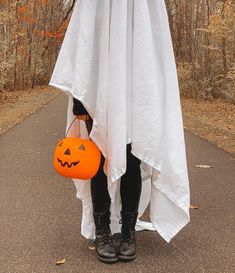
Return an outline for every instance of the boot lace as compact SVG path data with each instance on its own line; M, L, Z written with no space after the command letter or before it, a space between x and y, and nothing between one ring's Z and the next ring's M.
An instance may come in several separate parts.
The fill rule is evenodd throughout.
M100 245L112 244L113 242L112 237L109 225L110 225L111 221L110 219L106 219L106 221L102 221L102 219L98 219L97 222L97 224L101 227L102 227L98 233L99 234L100 234L97 239Z
M130 214L122 214L122 218L119 221L120 224L122 224L122 229L121 240L126 242L129 244L134 242L135 232L136 214L132 213L128 213Z

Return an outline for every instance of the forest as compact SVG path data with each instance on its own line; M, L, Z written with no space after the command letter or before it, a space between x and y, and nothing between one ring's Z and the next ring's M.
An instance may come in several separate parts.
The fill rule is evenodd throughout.
M167 7L175 54L180 85L181 95L188 98L222 99L235 104L235 1L231 0L165 0ZM22 0L18 1L12 0L0 0L0 91L22 90L48 84L71 14L76 0Z

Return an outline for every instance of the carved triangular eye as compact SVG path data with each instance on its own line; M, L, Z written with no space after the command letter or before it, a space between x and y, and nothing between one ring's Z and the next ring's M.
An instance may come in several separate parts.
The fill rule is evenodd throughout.
M60 142L58 146L61 147L62 147L63 141L61 143Z
M79 148L79 150L84 150L85 151L86 150L84 145L82 143Z
M69 155L70 155L70 149L68 148L65 152L64 154Z

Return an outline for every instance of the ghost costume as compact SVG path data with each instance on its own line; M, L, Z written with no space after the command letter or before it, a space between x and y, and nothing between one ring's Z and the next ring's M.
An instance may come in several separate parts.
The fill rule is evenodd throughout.
M58 88L69 95L66 131L73 120L73 97L80 100L93 120L93 126L89 137L84 121L76 120L71 127L69 135L92 139L97 145L105 157L104 171L107 176L108 188L111 199L111 228L113 234L121 231L119 222L121 206L120 193L120 179L126 170L126 144L132 143L131 153L141 160L142 191L140 201L138 219L142 216L149 204L149 223L137 219L136 230L146 229L156 231L168 242L190 221L189 208L190 196L183 125L178 82L174 55L167 14L164 0L79 0L75 6L51 79L49 84ZM92 206L90 188L90 181L73 179L77 190L77 196L83 203L81 230L82 235L89 239L95 239L95 231L92 213Z

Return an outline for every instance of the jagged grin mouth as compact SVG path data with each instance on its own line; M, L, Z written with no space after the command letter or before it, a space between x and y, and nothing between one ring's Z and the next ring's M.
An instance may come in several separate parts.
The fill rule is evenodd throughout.
M61 165L61 166L65 167L67 165L68 168L71 168L72 166L76 166L80 161L73 162L69 164L69 163L65 161L64 164L62 161L62 159L61 161L58 157L57 160Z

